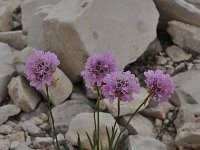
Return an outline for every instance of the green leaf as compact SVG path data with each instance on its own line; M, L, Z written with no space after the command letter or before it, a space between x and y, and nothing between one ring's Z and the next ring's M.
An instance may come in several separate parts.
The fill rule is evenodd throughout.
M70 149L65 141L61 141L61 145L63 146L65 150L70 150Z
M93 150L94 148L94 146L92 142L90 137L89 136L87 132L86 133L87 137L89 141L91 149Z
M77 140L78 146L78 150L83 150L82 147L82 146L79 133L77 133L78 135L78 142Z
M111 140L109 132L107 126L106 127L106 131L109 144L110 145Z

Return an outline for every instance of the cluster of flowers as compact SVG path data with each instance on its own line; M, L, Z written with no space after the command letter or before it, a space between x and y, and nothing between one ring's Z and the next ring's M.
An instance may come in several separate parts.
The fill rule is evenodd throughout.
M115 59L111 52L104 52L104 53L94 54L93 56L89 57L86 63L84 71L82 73L84 79L88 88L96 88L100 87L104 96L112 103L116 97L121 101L129 101L133 100L133 96L132 98L133 93L139 94L140 90L140 84L136 81L135 77L134 73L133 75L130 71L123 72L125 71L120 71ZM168 74L164 74L163 71L159 70L153 71L154 70L150 70L146 72L144 72L144 74L146 78L145 82L146 82L149 92L151 92L155 99L156 99L161 103L166 102L171 96L174 91L174 84L172 79Z

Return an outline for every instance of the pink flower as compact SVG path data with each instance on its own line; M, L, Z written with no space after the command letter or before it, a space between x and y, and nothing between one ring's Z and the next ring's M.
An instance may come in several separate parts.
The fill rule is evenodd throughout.
M155 71L151 70L146 71L148 72L144 72L145 77L146 75L146 79L145 81L147 85L147 89L148 87L150 91L153 92L155 99L157 99L161 104L169 100L174 92L174 83L172 78L168 74L164 74L162 70L157 70Z
M56 68L60 63L60 62L55 54L50 52L45 52L41 50L38 50L27 59L25 63L25 74L27 75L27 79L30 81L30 85L34 87L38 90L40 90L46 85L51 85L51 83L53 80L53 74L56 70Z
M103 79L106 75L107 74L118 70L118 67L115 60L113 54L109 52L103 52L105 53L101 53L95 54L88 58L87 62L86 62L84 71L82 73L83 78L86 82L86 86L89 88L94 87L101 87Z
M140 87L139 83L137 83L135 79L135 75L133 73L132 75L130 71L122 72L121 72L117 71L119 72L114 72L110 74L107 74L105 78L104 79L104 84L102 87L102 92L105 97L106 98L112 103L117 96L119 100L124 101L129 101L133 100L133 96L132 98L133 93L134 93L138 94L140 91Z

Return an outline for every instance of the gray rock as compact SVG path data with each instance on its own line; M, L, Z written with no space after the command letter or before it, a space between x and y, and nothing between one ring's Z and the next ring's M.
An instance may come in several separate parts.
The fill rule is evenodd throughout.
M127 128L129 132L129 134L133 135L138 134L144 136L155 137L155 133L153 132L154 128L153 125L150 120L146 118L138 113L138 114L135 115L131 120ZM126 125L128 121L131 116L132 115L128 115L120 117L120 125L124 126Z
M43 19L47 16L50 10L52 10L52 9L54 5L44 5L42 6L37 8L34 14L33 14L31 23L29 24L28 41L28 46L33 47L37 49L44 49L46 48L44 40L43 33L42 23Z
M144 0L137 1L127 0L123 1L117 0L94 0L80 1L82 0L67 1L63 0L54 7L54 8L44 20L43 24L44 36L46 43L47 49L50 49L58 55L62 63L61 68L72 81L76 81L80 79L80 74L83 69L87 57L95 52L101 52L107 50L112 51L121 67L122 69L128 64L135 61L147 48L150 43L156 38L156 29L158 21L158 13L153 2ZM137 9L144 10L144 13L139 12Z
M83 149L90 149L90 145L88 139L86 135L86 131L87 132L91 139L92 140L93 140L94 124L93 115L95 114L91 113L80 113L73 118L69 126L69 129L67 133L66 134L65 138L74 145L77 145L77 133L79 133ZM100 136L102 143L103 149L108 149L108 143L106 129L105 127L109 128L108 129L109 134L111 135L112 128L113 124L114 126L115 120L110 114L106 113L100 112L100 123L99 128L100 132ZM116 136L118 136L120 131L118 124L116 126L117 131Z
M13 128L11 126L7 125L1 125L0 128L0 134L2 134L6 135L10 133L11 133Z
M9 95L10 95L12 101L24 111L26 112L30 112L34 110L36 107L41 98L40 97L35 89L31 87L28 83L23 77L19 76L12 78L12 79L8 86L9 91Z
M28 131L29 134L33 136L42 136L44 134L42 130L33 123L29 121L24 121L26 122L22 123L22 127L24 131Z
M53 138L49 137L36 137L33 142L34 149L35 148L42 149L47 147L53 144Z
M0 125L7 121L8 118L12 116L14 116L20 113L21 109L17 106L16 105L12 105L8 104L10 105L5 105L1 107L0 108Z
M7 87L11 79L11 75L7 74L4 74L0 75L0 103L5 99L8 93L8 91Z
M131 135L126 139L125 144L125 149L132 150L148 150L146 149L151 150L167 150L166 145L161 142L153 138L140 136L141 135L137 135L133 136Z
M5 139L0 139L0 150L9 150L10 145L10 141L6 139L4 140Z
M24 34L23 36L23 32L20 30L18 31L14 31L4 32L0 32L0 41L6 43L10 46L16 49L21 50L27 45L27 38Z
M15 9L16 10L17 7L19 7L21 0L1 0L1 4L3 4L9 6L11 9L12 7L12 13Z
M161 21L162 25L166 25L170 20L178 20L182 22L185 22L189 24L193 24L199 26L200 26L200 12L199 1L197 0L154 0L155 3L157 8L158 8L160 15L160 23Z
M162 141L165 145L166 144L168 150L176 150L176 148L175 144L174 139L170 134L166 133L162 136Z
M33 16L33 15L37 8L42 6L43 5L51 4L54 5L61 0L25 0L21 2L20 7L21 5L22 17L22 21L23 31L27 33L29 29L29 27L31 23Z
M162 56L156 56L156 63L159 65L166 65L168 60L166 60L168 59Z
M20 143L24 143L25 141L25 133L23 131L19 131L8 135L7 137L10 141L11 142L18 141Z
M168 29L167 30L171 36L174 43L175 43L181 47L185 49L190 49L199 53L200 53L200 34L199 36L200 31L200 27L195 26L193 25L185 24L181 22L176 21L172 21L168 23L169 25Z
M182 127L178 129L177 134L175 141L175 143L177 146L181 146L184 147L197 149L200 148L200 123L185 123Z
M9 31L12 29L13 23L11 12L11 11L9 7L10 6L2 5L1 3L0 8L0 32Z
M58 68L55 69L57 70L53 73L53 77L56 81L49 86L48 87L49 92L50 100L53 105L57 105L61 104L69 97L72 92L73 88L73 85L67 76ZM39 92L43 95L43 98L44 96L47 100L47 95L45 87Z
M33 150L24 144L21 144L14 150Z
M13 141L12 143L11 141L10 148L11 150L15 150L19 145L20 143L17 141Z
M192 54L186 53L184 50L177 46L173 45L173 46L168 47L166 50L167 55L171 58L173 62L179 62L189 60L192 56Z
M183 107L180 107L178 114L175 120L174 121L174 125L176 126L176 130L177 129L184 125L184 123L191 122L195 122L196 119L194 115L191 111L186 108L182 106Z
M52 111L54 118L56 131L59 133L61 133L65 134L67 132L69 125L71 121L77 114L85 112L93 112L92 108L80 100L69 100L71 101L67 101L62 104L57 106L52 109Z

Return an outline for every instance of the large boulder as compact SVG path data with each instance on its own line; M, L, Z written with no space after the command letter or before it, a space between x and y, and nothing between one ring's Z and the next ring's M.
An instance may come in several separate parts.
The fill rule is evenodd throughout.
M159 11L160 15L160 20L162 24L163 25L167 25L167 22L171 20L179 20L179 21L195 25L200 26L200 1L196 0L154 0L155 3Z
M54 8L44 20L43 24L44 36L46 43L47 49L50 49L58 55L61 61L61 68L68 76L72 81L76 81L80 78L80 74L83 69L86 60L88 56L96 52L109 51L113 52L121 68L123 68L128 64L135 61L147 48L150 43L156 38L156 29L158 21L158 13L153 2L150 0L123 0L125 1L117 0L90 0L86 1L78 0L63 0L54 7Z
M37 8L43 5L51 4L54 5L61 0L23 0L20 5L21 6L22 16L22 23L23 31L27 33L33 17L33 15Z

